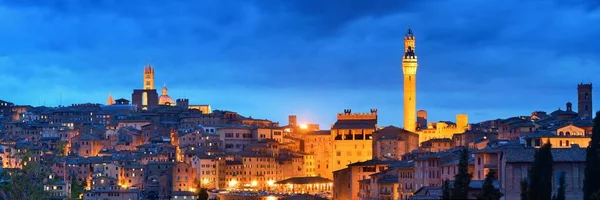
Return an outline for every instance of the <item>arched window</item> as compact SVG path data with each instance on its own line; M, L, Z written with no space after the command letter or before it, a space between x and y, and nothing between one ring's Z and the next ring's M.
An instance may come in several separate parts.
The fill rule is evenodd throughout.
M570 132L567 131L566 134L566 136L570 136Z
M559 142L559 146L562 146L563 145L563 141L561 139Z
M565 134L562 132L563 131L559 132L559 136L563 136Z
M570 146L569 140L566 140L566 146Z

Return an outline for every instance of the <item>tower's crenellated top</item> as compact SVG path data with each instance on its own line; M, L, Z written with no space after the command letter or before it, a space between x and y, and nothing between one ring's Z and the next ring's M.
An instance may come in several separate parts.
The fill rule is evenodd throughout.
M415 43L416 39L412 30L412 29L409 28L404 38L404 54L402 57L402 63L403 73L406 75L412 75L416 74L417 66L418 68L416 52L416 47Z
M592 83L582 83L578 84L578 89L591 89L592 87Z
M416 51L415 44L415 37L413 33L412 29L409 28L404 38L404 46L405 48L404 53L405 53L404 57L407 58L416 58L415 55L415 49Z
M370 112L360 113L353 113L352 114L351 109L344 109L344 112L342 113L338 113L337 116L337 120L376 120L377 118L377 109L371 109Z

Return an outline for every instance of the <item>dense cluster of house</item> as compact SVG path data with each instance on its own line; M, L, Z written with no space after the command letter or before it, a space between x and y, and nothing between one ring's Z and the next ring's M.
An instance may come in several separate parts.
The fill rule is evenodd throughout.
M304 192L331 191L331 180L323 178L317 179L315 155L302 151L302 138L294 136L302 129L297 126L282 126L272 121L242 116L234 112L218 110L208 113L182 106L160 106L150 111L141 111L124 99L119 99L113 105L84 104L56 107L38 107L15 105L10 102L0 101L0 157L3 169L22 168L24 164L35 162L42 164L49 171L51 180L44 188L49 195L59 198L69 196L73 179L86 185L82 199L135 199L155 196L162 199L193 199L200 188L238 190ZM295 189L287 188L291 178L312 180ZM26 151L31 156L24 158L20 155Z
M143 109L125 99L111 100L105 105L87 103L55 107L17 105L0 99L0 159L3 170L17 170L28 164L39 163L49 175L43 189L48 195L58 199L70 196L73 184L85 184L83 199L194 199L201 188L215 190L267 192L271 194L310 193L341 200L352 199L433 199L441 197L443 181L452 181L458 170L460 150L467 146L470 155L468 170L472 175L471 195L480 191L487 172L494 170L498 176L496 186L508 200L518 198L520 193L520 181L526 178L535 149L548 142L552 144L555 176L565 174L567 185L567 199L581 198L585 152L592 134L591 109L591 85L579 85L579 113L572 111L572 103L567 103L565 110L559 109L549 114L542 111L533 112L530 116L520 116L471 124L466 123L466 116L457 116L457 123L445 121L427 124L424 111L419 114L420 124L415 132L392 126L379 126L376 108L364 113L354 113L349 109L337 114L337 120L329 130L320 130L318 124L298 124L295 115L290 115L286 126L269 120L246 117L232 111L216 110L207 111L210 107L190 106L186 99L179 99L173 104L161 104Z
M531 116L522 116L486 121L471 125L469 129L461 134L456 134L451 138L437 138L421 142L420 146L403 155L399 158L387 157L383 154L374 154L371 160L349 164L345 169L334 171L334 199L361 199L365 200L386 199L440 199L442 195L442 185L445 180L453 181L458 169L460 151L466 146L469 150L470 158L468 162L468 170L472 175L469 194L474 198L476 194L480 192L487 174L491 170L495 170L497 182L493 184L504 194L504 199L520 199L520 182L527 178L530 165L533 161L535 149L540 147L545 143L551 142L554 166L553 188L555 192L558 187L558 175L565 175L567 184L566 193L567 199L581 199L584 176L585 149L589 144L592 132L592 122L590 117L578 117L577 113L571 111L568 104L567 112L556 111L549 115L541 111L533 112ZM383 135L377 135L374 137L390 137Z

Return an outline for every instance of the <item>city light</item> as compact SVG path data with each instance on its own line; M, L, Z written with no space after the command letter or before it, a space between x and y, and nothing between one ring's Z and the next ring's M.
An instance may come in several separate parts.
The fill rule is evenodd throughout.
M277 200L278 198L274 196L269 196L265 199L268 200Z
M301 123L300 128L305 130L308 129L308 125L306 124L302 124Z
M267 181L268 186L273 186L275 182L274 180L271 180Z
M230 187L235 187L238 183L239 182L235 180L231 180L228 184L229 187L232 188Z
M252 181L251 184L252 187L256 187L258 184L258 182L256 181Z

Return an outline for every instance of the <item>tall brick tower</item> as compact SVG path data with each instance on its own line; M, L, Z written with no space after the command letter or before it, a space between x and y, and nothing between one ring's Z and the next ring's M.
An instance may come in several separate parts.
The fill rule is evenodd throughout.
M592 85L591 83L589 84L578 84L577 90L578 92L578 118L593 118L592 105Z
M145 67L144 72L144 85L143 89L146 90L148 90L155 89L154 82L154 69L150 64L150 62L147 63L149 64Z
M404 43L405 49L403 58L402 62L402 66L404 77L404 129L409 130L407 131L415 132L416 128L416 75L418 65L417 62L417 57L415 53L415 37L411 29L409 28L407 33L404 38Z

